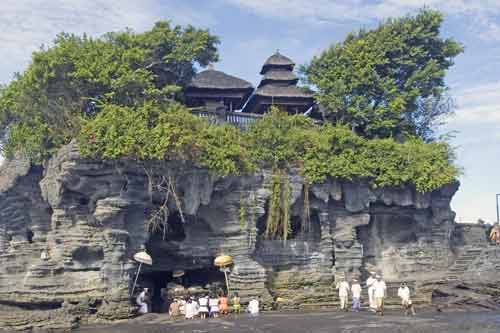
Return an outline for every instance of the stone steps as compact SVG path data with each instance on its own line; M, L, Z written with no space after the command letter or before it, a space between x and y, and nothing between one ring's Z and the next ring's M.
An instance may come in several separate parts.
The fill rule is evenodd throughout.
M476 258L480 256L484 249L473 246L469 246L455 261L450 267L445 278L448 281L456 281L460 279L461 275L465 273Z

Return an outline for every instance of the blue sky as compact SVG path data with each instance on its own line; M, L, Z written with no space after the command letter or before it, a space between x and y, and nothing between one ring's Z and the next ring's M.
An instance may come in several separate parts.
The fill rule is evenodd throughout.
M0 83L8 83L14 72L23 70L29 62L31 52L43 44L49 44L56 34L61 31L99 35L105 32L130 27L137 31L149 29L156 20L167 19L178 24L190 24L208 28L221 39L220 51L221 59L216 68L258 84L260 65L277 49L300 64L305 63L330 44L342 40L349 31L374 27L382 19L414 12L424 5L442 10L446 16L443 31L443 36L451 36L465 45L465 53L457 58L455 66L449 71L447 81L457 105L456 114L441 131L445 132L453 130L459 131L452 143L457 149L458 163L464 170L461 187L452 204L460 222L476 221L479 217L491 221L496 220L495 193L500 193L500 0L331 0L73 0L1 0L0 5Z

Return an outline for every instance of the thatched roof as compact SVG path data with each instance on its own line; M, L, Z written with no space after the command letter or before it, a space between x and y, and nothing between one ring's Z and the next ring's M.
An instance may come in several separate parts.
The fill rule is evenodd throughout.
M298 79L296 75L291 71L287 70L271 69L265 73L259 86L261 86L267 83L268 82L288 82L292 84L293 84L297 83Z
M232 76L220 71L212 69L208 69L195 75L188 86L188 88L203 89L215 89L219 90L224 89L254 89L251 83L242 79Z
M289 58L281 54L280 54L278 50L277 52L268 58L265 62L261 70L260 74L265 74L269 69L277 67L289 68L291 71L295 65L295 63Z
M301 88L294 85L283 86L279 85L267 84L260 87L256 90L255 95L259 96L276 97L302 98L313 98L313 93L312 91Z

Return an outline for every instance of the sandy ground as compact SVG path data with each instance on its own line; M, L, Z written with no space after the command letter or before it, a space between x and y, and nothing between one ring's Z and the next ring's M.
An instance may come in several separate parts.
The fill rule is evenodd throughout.
M500 333L500 314L495 312L453 312L449 313L427 312L420 312L414 317L406 317L397 311L390 311L382 318L368 312L352 313L331 312L285 313L270 312L261 314L256 319L247 315L231 316L216 319L187 321L183 320L171 321L165 314L149 314L127 322L109 326L81 328L75 332L86 333L202 333L222 332L261 333L265 332L282 333L303 333L307 332L316 333L358 333L362 332L389 333L397 332L406 333L436 332L445 333L460 333L464 332L477 333Z

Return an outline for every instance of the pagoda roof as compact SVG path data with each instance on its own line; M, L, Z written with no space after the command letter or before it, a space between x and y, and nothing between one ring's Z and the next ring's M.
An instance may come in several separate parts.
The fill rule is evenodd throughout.
M266 84L256 89L255 95L259 96L274 97L302 98L313 98L313 92L296 86L297 85L288 85L286 86L270 84Z
M269 57L265 62L261 70L260 74L264 74L270 69L276 67L282 67L289 68L291 71L295 65L295 63L289 58L283 55L277 51L277 52Z
M245 90L249 89L252 90L253 88L252 84L249 82L234 76L229 75L221 71L213 69L207 69L195 75L188 86L188 88L203 89L231 90Z
M267 83L272 82L286 82L294 84L297 83L298 79L296 75L291 71L287 70L273 69L269 69L271 70L266 71L259 86L259 87L262 86Z

